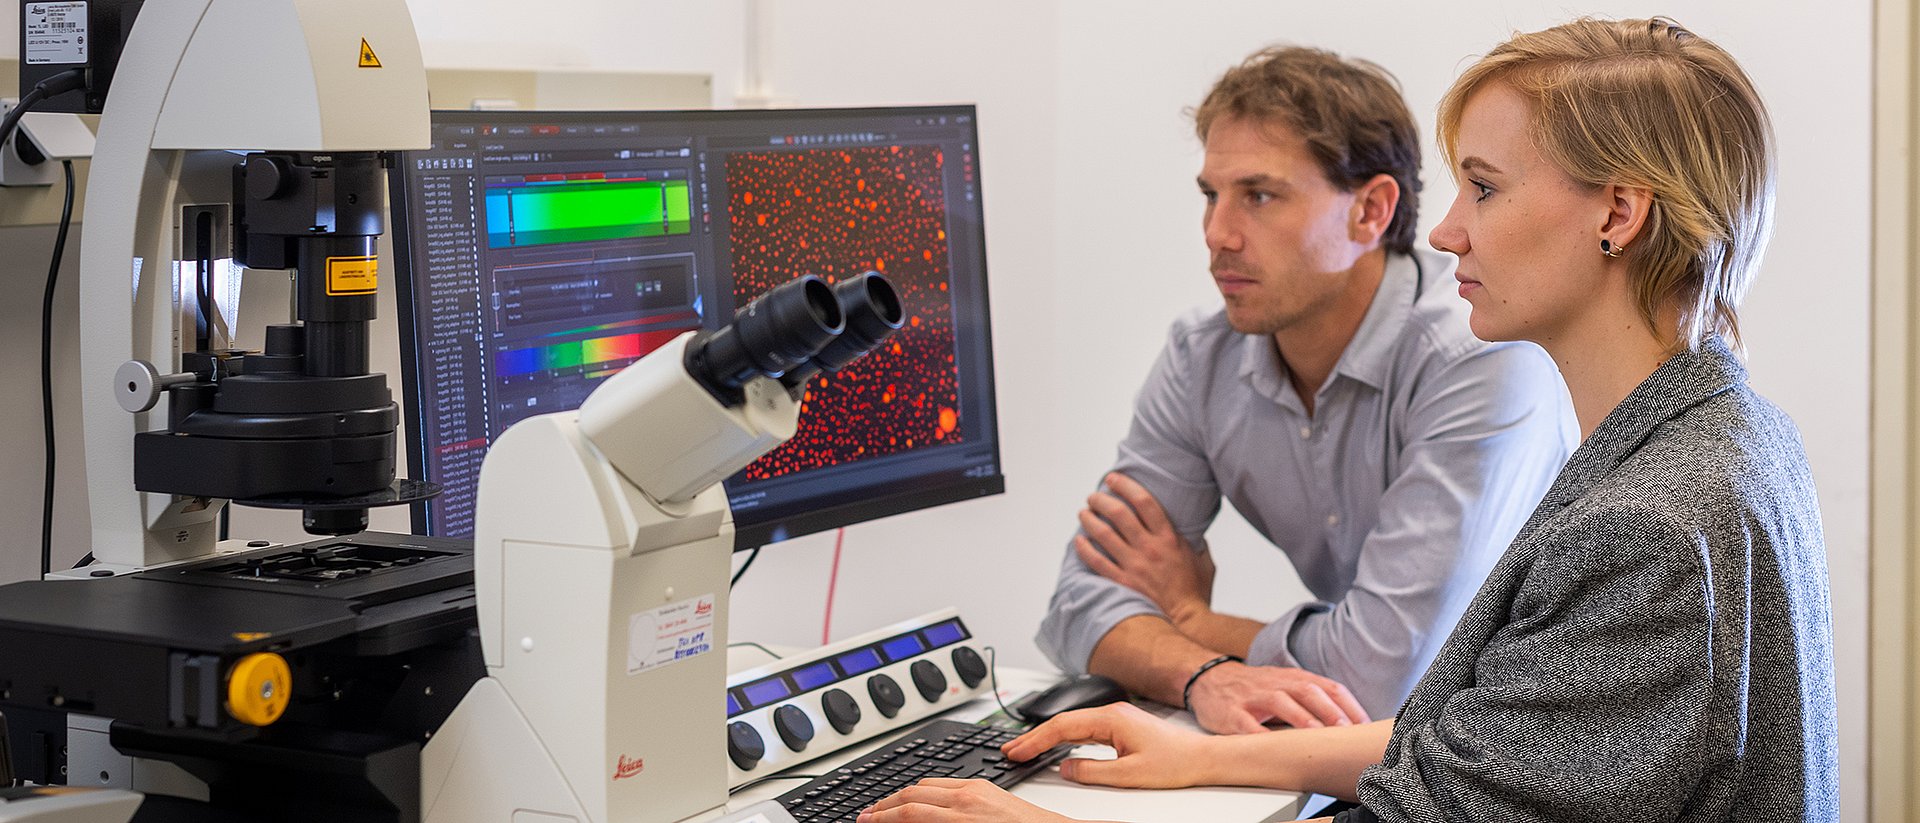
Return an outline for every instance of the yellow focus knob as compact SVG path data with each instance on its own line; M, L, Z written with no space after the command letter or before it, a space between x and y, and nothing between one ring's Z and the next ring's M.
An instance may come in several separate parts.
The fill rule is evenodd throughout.
M227 694L227 712L238 721L256 726L265 726L274 722L283 714L290 700L291 675L289 666L280 655L268 652L250 654L237 662L229 672Z

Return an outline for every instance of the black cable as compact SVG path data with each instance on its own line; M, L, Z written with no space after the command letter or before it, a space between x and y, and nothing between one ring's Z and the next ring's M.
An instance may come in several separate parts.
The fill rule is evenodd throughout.
M736 572L732 576L729 586L730 590L738 583L757 558L760 552L763 547L756 546L750 550L748 558Z
M811 780L824 776L817 774L775 774L761 777L742 784L729 790L729 796L766 782L780 780Z
M20 98L19 102L0 119L0 148L4 148L21 118L35 105L47 98L85 87L86 69L76 68L49 77L41 81Z
M72 161L63 161L66 187L62 214L43 301L42 326L42 380L45 451L45 482L42 525L41 572L43 577L51 572L51 538L54 476L55 468L51 375L52 301L61 259L71 222L74 191ZM25 114L41 101L85 86L86 70L77 67L43 79L25 94L13 108L0 117L0 150L5 150L18 124Z
M994 647L989 645L983 647L989 654L989 670L993 695L1003 714L1016 721L1025 722L1023 718L1013 713L1004 701L1001 696L997 681L997 653Z
M777 660L783 658L784 656L773 651L767 647L759 643L750 641L740 641L728 644L728 648L743 646L756 649L764 653Z
M62 212L43 294L41 341L41 380L44 446L44 476L41 555L41 575L46 577L52 569L52 536L56 470L54 402L52 383L53 308L60 267L71 224L75 185L72 160L64 160L63 165L65 184Z

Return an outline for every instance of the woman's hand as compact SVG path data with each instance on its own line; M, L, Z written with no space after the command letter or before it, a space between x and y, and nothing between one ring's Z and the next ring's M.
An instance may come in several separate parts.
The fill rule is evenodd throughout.
M1062 743L1093 743L1109 745L1119 754L1114 760L1071 758L1061 763L1061 775L1073 782L1131 788L1178 788L1210 782L1206 756L1211 737L1164 721L1126 702L1091 709L1063 713L1001 747L1010 760L1027 761Z
M858 816L859 823L941 823L967 821L981 821L1019 823L1070 823L1069 819L1040 808L1013 796L1005 790L987 781L975 779L928 778L881 800Z

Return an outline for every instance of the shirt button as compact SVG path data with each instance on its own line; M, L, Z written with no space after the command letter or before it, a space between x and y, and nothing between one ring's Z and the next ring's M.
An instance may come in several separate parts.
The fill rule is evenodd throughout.
M1329 527L1334 527L1338 525L1339 521L1339 516L1336 514L1329 514L1326 521Z
M1300 436L1304 439L1309 439L1312 434L1312 428L1309 426L1303 426L1300 430Z

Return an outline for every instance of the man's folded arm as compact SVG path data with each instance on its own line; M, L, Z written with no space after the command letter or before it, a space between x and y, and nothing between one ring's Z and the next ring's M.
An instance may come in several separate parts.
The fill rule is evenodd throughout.
M1502 552L1536 505L1565 461L1570 435L1560 400L1563 390L1551 361L1531 344L1493 347L1445 366L1425 380L1435 387L1410 405L1399 471L1383 494L1377 523L1363 542L1353 586L1340 601L1298 604L1259 632L1250 647L1249 663L1301 667L1348 685L1372 717L1392 716Z

